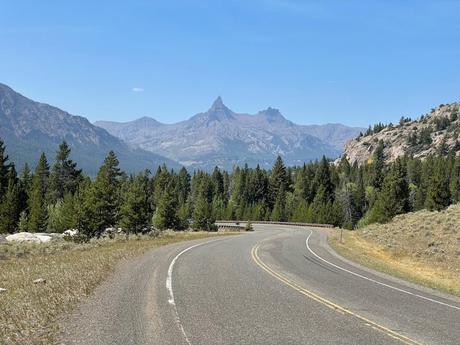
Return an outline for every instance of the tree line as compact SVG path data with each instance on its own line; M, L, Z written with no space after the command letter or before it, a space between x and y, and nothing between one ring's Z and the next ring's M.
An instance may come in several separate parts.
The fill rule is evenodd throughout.
M365 164L351 163L344 157L335 165L325 158L296 167L286 167L279 156L270 170L260 168L236 167L230 172L216 168L210 173L198 170L190 174L185 168L175 171L161 165L153 174L149 170L129 175L120 170L118 158L112 151L108 154L94 179L85 175L70 158L71 150L65 141L58 147L53 166L49 165L46 156L42 153L33 172L26 164L18 175L14 163L9 161L4 143L0 140L0 234L20 231L41 232L62 232L68 229L78 229L85 238L100 236L107 227L119 227L129 233L142 233L150 230L152 226L157 229L176 229L215 230L215 220L255 220L290 221L314 223L327 223L350 229L376 222L385 222L398 214L423 209L440 210L460 201L460 159L452 151L446 156L430 156L423 160L403 156L389 164L385 163L384 144L380 142L372 158Z

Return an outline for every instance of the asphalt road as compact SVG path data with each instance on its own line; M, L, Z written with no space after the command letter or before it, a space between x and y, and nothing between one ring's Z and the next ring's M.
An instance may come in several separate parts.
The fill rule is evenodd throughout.
M93 297L65 322L59 344L124 345L168 344L181 345L247 344L251 345L288 344L460 344L460 299L398 280L353 264L333 253L326 243L326 235L322 230L272 225L255 225L256 231L248 234L180 243L156 249L139 259L121 266L111 278L99 287Z

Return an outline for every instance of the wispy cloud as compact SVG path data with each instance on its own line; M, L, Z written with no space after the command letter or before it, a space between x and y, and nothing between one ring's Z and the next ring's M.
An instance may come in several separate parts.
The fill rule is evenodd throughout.
M134 92L143 92L144 90L144 88L138 87L133 87L132 90Z

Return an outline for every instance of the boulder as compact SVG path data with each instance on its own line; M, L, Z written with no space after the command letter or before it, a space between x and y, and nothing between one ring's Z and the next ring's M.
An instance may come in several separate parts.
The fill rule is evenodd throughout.
M35 284L44 284L46 283L46 279L42 278L37 278L39 279L36 279L32 282Z
M6 236L6 240L9 242L25 242L42 243L49 242L52 238L52 237L46 234L37 234L26 232L21 232L19 233L18 233Z
M69 237L73 237L77 236L79 232L78 229L69 229L65 231L64 231L63 235Z

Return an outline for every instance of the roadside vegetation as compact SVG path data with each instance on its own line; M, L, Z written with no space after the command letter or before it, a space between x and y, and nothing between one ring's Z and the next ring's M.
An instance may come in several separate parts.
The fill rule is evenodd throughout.
M386 224L374 224L355 231L344 231L344 239L342 244L340 241L340 234L334 233L330 240L332 247L344 256L361 264L395 276L456 295L460 297L460 203L440 212L432 212L424 210L395 217L392 221Z
M78 243L63 241L55 241L40 244L24 243L0 243L0 287L7 290L0 293L0 344L5 345L21 345L52 344L53 337L58 331L58 319L62 313L68 312L81 300L90 295L96 286L110 274L118 263L142 254L152 248L180 241L221 235L207 232L175 232L167 231L154 238L147 236L120 236L113 239L94 239L85 243Z
M345 157L337 164L332 164L326 158L297 167L286 167L279 156L270 171L259 168L235 167L232 172L223 171L216 167L213 172L195 171L192 175L184 168L177 172L162 166L153 174L148 170L135 175L128 175L121 170L115 152L109 152L96 177L90 178L72 161L70 148L64 141L59 147L51 168L44 153L40 157L33 173L26 165L18 176L15 165L8 160L5 146L0 140L0 234L23 231L61 233L68 229L78 229L81 240L86 241L94 237L99 238L108 228L119 229L128 234L138 234L167 229L182 230L186 229L216 231L215 220L249 220L292 221L312 223L327 223L350 229L374 223L385 223L397 215L424 209L440 210L460 201L460 158L454 151L422 160L404 156L389 164L385 164L384 143L380 141L373 157L365 165L350 164Z

